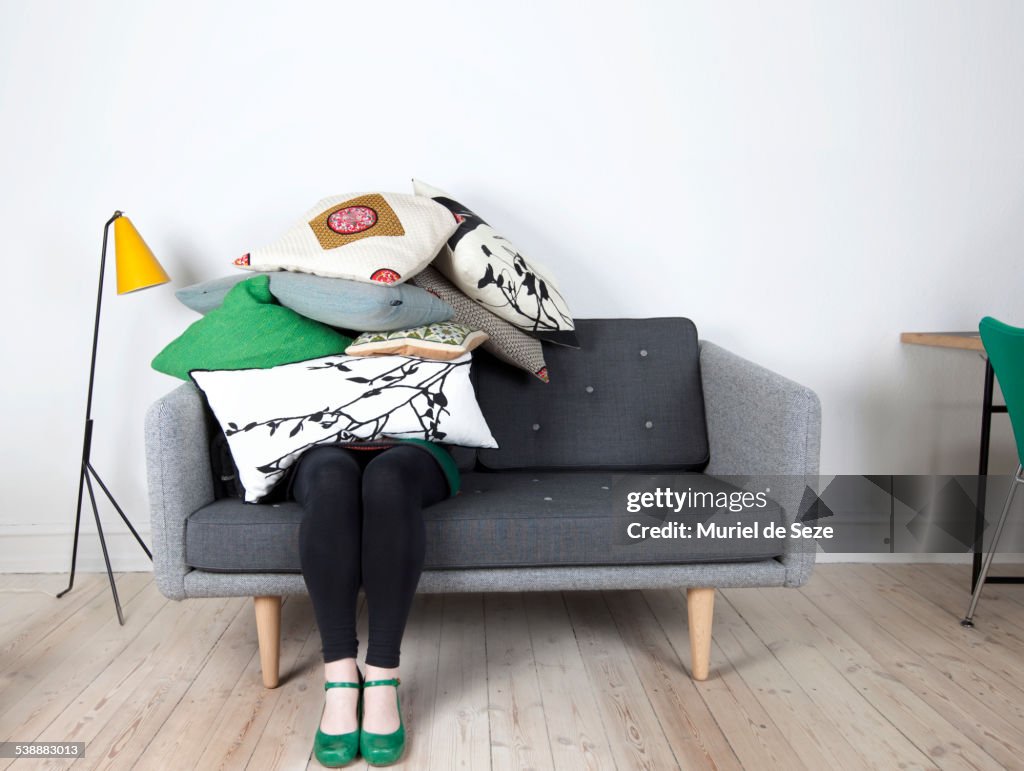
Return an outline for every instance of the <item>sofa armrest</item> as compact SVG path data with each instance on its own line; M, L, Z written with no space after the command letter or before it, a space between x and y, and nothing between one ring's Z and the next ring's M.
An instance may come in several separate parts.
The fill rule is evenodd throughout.
M207 418L201 394L192 382L187 382L155 401L147 411L145 419L145 447L150 509L155 581L161 592L170 599L181 600L185 598L184 575L190 571L185 562L185 527L187 516L215 500L209 451Z
M810 389L736 355L711 342L700 341L700 358L711 459L705 473L717 476L744 477L744 487L756 491L771 487L770 496L783 507L787 526L800 514L807 486L814 484L819 467L821 410L819 397ZM786 586L800 586L806 582L812 571L817 548L814 540L786 538L786 553L781 560L787 569Z

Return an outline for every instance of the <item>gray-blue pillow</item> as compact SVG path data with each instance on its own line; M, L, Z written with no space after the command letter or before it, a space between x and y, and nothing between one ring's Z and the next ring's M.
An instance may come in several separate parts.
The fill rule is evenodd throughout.
M425 290L407 283L395 285L376 284L289 271L274 271L255 274L270 276L270 291L282 305L304 316L334 327L360 331L392 331L449 320L453 314L451 306ZM239 282L253 277L254 273L239 273L195 284L176 291L175 295L186 306L202 314L219 307L228 291Z

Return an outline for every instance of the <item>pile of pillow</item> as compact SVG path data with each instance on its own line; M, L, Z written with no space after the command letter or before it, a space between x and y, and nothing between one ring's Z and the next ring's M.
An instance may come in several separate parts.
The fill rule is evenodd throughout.
M304 450L323 442L368 440L380 437L413 438L472 447L497 447L476 402L469 376L472 350L479 348L548 382L541 341L577 347L573 318L549 270L524 256L472 211L443 192L414 180L414 194L371 193L323 198L279 239L234 261L235 266L250 271L186 287L176 293L182 303L204 315L154 357L154 369L193 382L202 390L226 436L249 502L263 498Z

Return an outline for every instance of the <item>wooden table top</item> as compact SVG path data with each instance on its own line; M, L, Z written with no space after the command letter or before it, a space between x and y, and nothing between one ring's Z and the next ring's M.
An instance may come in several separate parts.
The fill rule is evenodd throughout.
M900 339L902 343L985 352L979 332L961 331L951 332L901 332Z

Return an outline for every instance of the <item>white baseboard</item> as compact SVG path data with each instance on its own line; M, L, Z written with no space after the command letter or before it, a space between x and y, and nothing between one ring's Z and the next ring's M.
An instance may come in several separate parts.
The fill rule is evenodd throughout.
M0 573L70 573L74 533L73 527L49 524L0 524ZM152 563L127 527L118 519L116 523L105 520L103 524L104 536L113 572L152 572ZM84 516L79 535L75 572L106 572L106 567L98 535L94 523L90 521L87 530ZM151 532L135 527L145 544L152 551Z
M973 558L973 554L929 553L825 553L819 552L816 559L818 564L839 563L917 564L970 564ZM1024 554L997 554L993 561L994 565L1007 564L1015 565L1024 564Z

